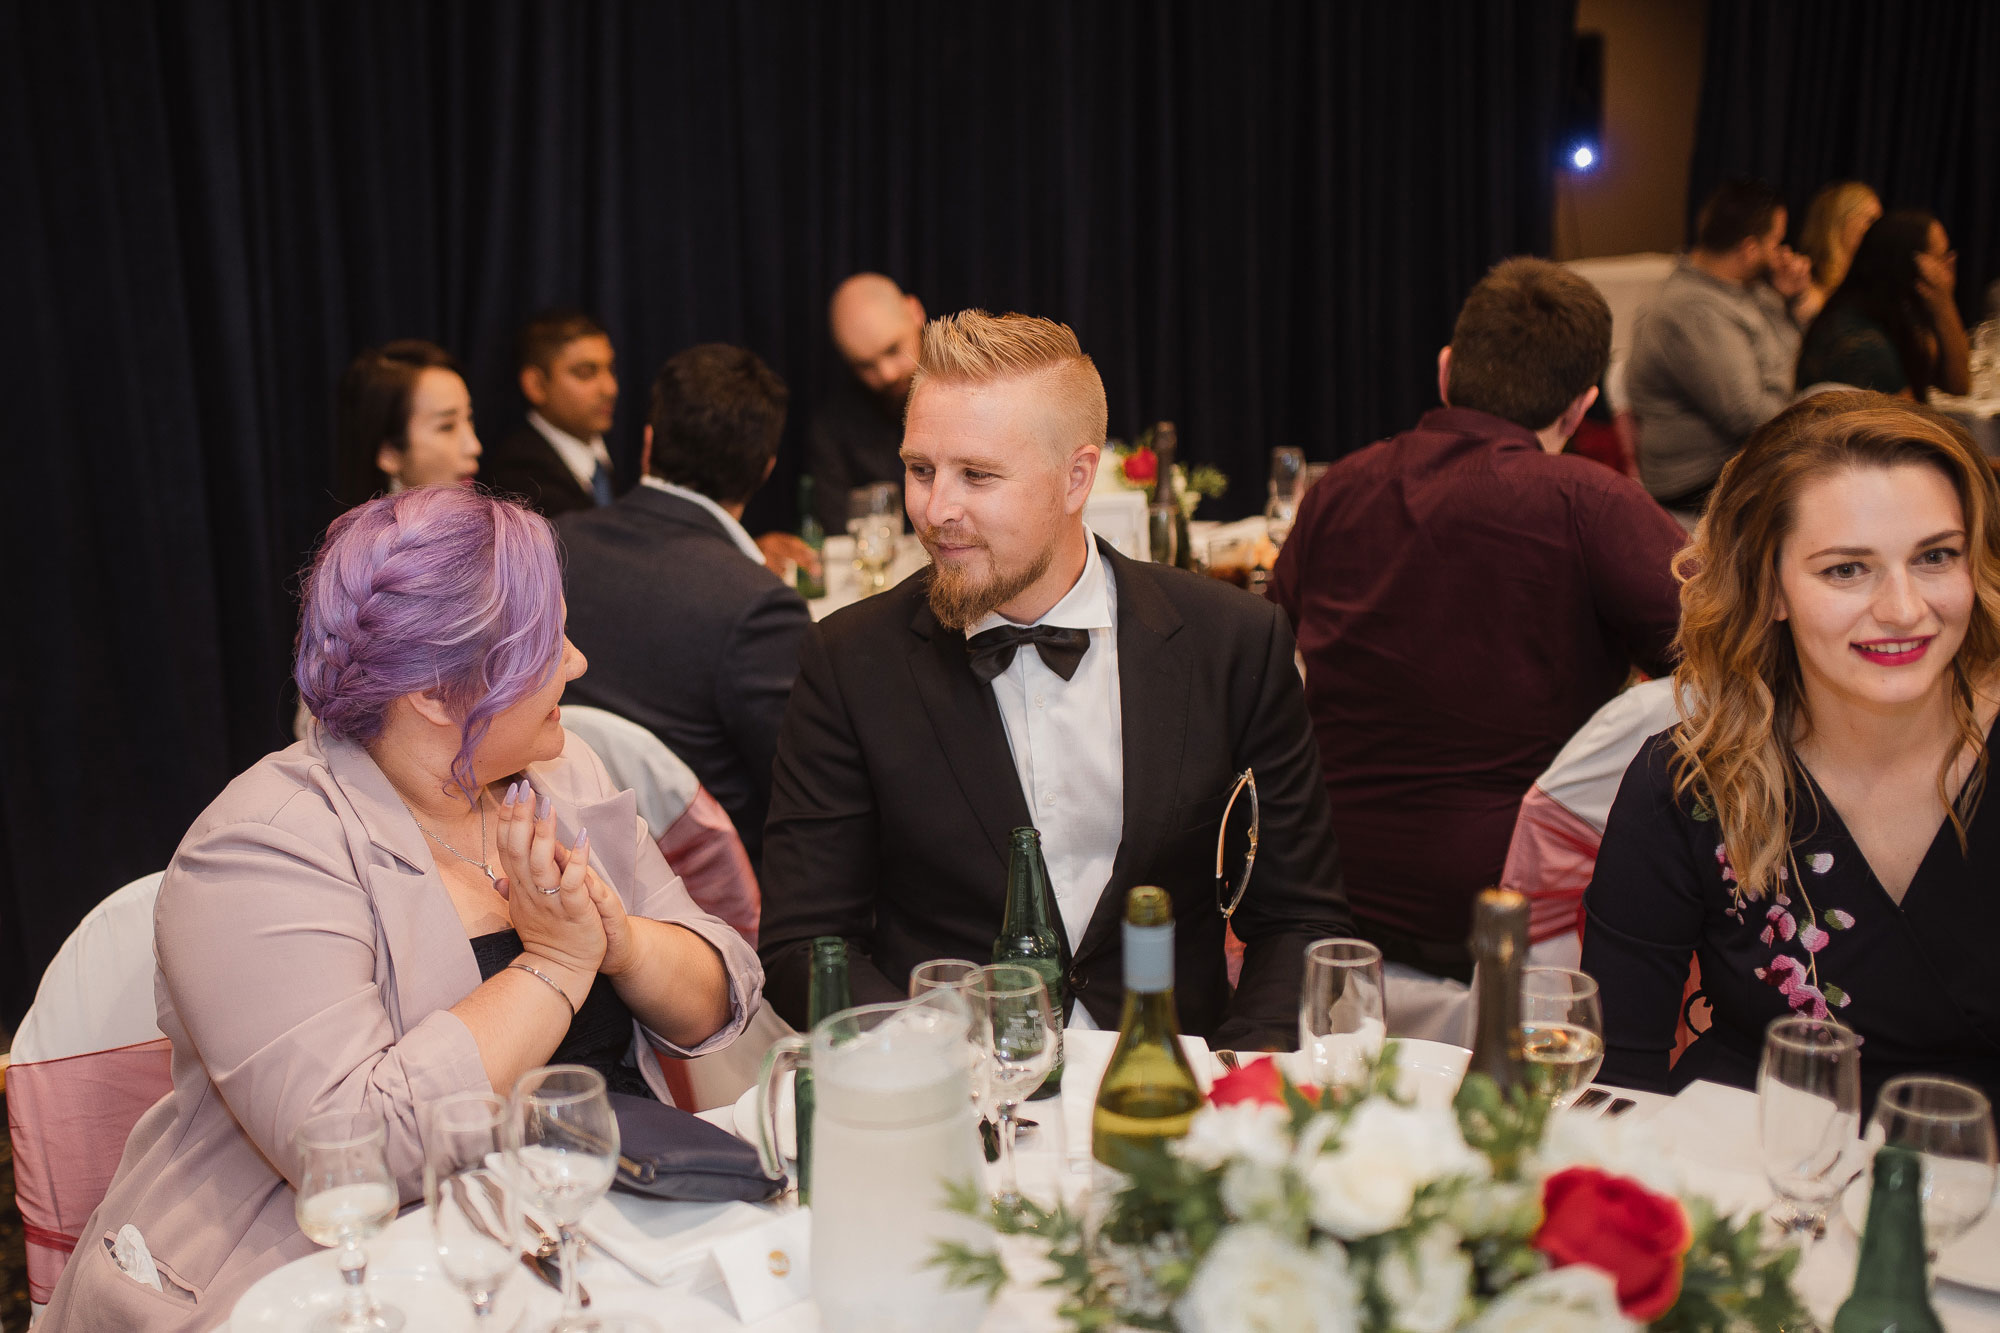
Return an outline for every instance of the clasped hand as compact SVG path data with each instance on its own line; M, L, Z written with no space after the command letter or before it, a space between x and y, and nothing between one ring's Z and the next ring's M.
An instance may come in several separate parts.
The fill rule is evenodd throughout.
M523 780L510 787L500 806L497 848L503 876L495 886L509 902L513 925L527 950L587 975L599 973L615 978L631 968L635 952L631 926L620 898L589 865L589 833L585 829L567 849L558 842L551 803Z

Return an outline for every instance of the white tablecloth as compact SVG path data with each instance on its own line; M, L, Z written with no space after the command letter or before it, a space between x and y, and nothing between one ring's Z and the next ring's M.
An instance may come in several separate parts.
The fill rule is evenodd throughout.
M1686 1189L1705 1194L1723 1208L1764 1208L1772 1197L1759 1165L1754 1094L1699 1083L1674 1099L1635 1092L1634 1120L1651 1120ZM667 1333L713 1333L751 1328L761 1333L818 1333L819 1319L810 1301L793 1306L750 1326L739 1321L712 1264L700 1266L695 1276L663 1286L648 1285L607 1257L590 1256L581 1270L596 1312L630 1311L648 1315ZM1071 1032L1064 1115L1039 1117L1046 1123L1039 1143L1024 1144L1021 1160L1023 1189L1045 1199L1055 1187L1073 1196L1088 1180L1087 1112L1114 1034ZM456 1293L442 1306L426 1217L420 1207L400 1218L371 1244L371 1280L388 1300L429 1300L431 1309L458 1309ZM1854 1232L1837 1210L1827 1238L1810 1252L1799 1281L1816 1316L1826 1325L1850 1288L1857 1246ZM1052 1333L1061 1327L1054 1314L1056 1294L1033 1287L1013 1287L992 1308L979 1333ZM1940 1281L1934 1303L1948 1333L2000 1333L2000 1294ZM599 1207L614 1209L647 1234L662 1234L684 1224L693 1205L663 1203L615 1193ZM556 1294L522 1270L510 1278L507 1299L515 1309L526 1307L525 1329L543 1328L559 1309ZM305 1286L331 1293L339 1287L331 1251L296 1262L281 1273ZM455 1326L447 1314L426 1321L426 1333L472 1329L469 1313ZM734 1112L724 1108L703 1113L704 1118L734 1130ZM2000 1253L1995 1253L1991 1271L2000 1286ZM239 1320L228 1333L254 1333ZM1033 1117L1044 1106L1031 1103L1027 1113ZM1202 1049L1200 1068L1212 1064ZM256 1330L281 1326L258 1322ZM1069 1129L1049 1132L1065 1121Z
M843 535L826 537L823 553L823 569L827 590L827 596L807 601L809 613L815 621L865 596L860 576L853 563L853 537ZM893 587L929 563L928 555L916 535L906 533L899 540L897 554L888 574L888 587Z

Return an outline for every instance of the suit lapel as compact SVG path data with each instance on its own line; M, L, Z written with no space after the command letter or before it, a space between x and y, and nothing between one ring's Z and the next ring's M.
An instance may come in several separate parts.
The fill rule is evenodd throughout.
M970 672L963 634L944 629L921 601L910 625L917 639L910 652L910 668L937 742L968 805L972 808L997 857L1006 862L1011 829L1032 823L992 688L979 683Z
M1153 569L1125 558L1100 540L1099 549L1116 580L1121 727L1123 763L1123 834L1112 872L1075 954L1079 962L1109 946L1123 917L1125 895L1148 846L1157 845L1159 825L1169 814L1179 787L1191 677L1184 644L1175 640L1184 625L1177 610L1159 589Z

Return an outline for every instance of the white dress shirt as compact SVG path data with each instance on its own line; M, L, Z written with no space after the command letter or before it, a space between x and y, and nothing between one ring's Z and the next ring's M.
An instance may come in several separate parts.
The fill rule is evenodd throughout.
M594 475L600 464L608 470L613 465L601 435L586 441L564 432L531 408L525 416L529 424L547 440L586 493L594 494Z
M1089 630L1090 645L1068 682L1046 665L1033 645L1024 645L992 684L1023 794L1039 837L1071 949L1077 948L1109 880L1122 837L1123 811L1122 719L1116 634L1116 587L1091 535L1086 528L1086 564L1072 590L1034 624ZM967 637L1011 622L992 612L967 630ZM1094 1027L1080 1005L1070 1015L1073 1026Z
M677 497L701 507L715 517L735 544L750 560L761 566L765 564L765 556L740 522L709 497L690 489L648 474L641 477L642 485Z

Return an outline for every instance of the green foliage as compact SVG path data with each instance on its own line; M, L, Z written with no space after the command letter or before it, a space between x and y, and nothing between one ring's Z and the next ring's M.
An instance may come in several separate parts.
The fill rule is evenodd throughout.
M1541 1142L1550 1108L1545 1101L1536 1097L1523 1083L1504 1095L1490 1076L1475 1072L1464 1079L1454 1102L1462 1135L1467 1145L1491 1159L1495 1179L1506 1181L1518 1179L1523 1161Z
M1682 1288L1676 1304L1651 1327L1671 1333L1735 1333L1739 1330L1778 1330L1811 1327L1810 1318L1793 1293L1791 1278L1801 1258L1799 1250L1787 1247L1768 1252L1761 1242L1762 1215L1754 1213L1739 1226L1719 1214L1704 1200L1695 1197L1684 1204L1694 1238L1686 1258Z

